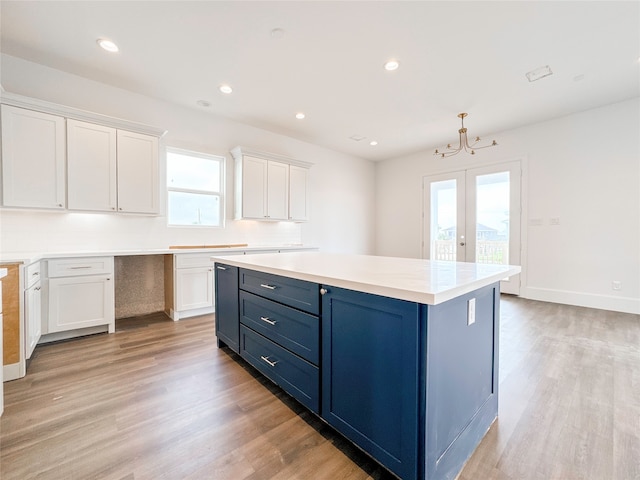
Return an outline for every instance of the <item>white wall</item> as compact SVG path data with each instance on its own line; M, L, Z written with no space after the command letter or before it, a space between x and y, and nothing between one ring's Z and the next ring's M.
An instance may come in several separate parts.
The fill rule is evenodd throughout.
M390 256L421 257L422 219L422 178L426 175L503 161L522 159L524 165L522 232L523 243L521 297L635 313L640 312L640 100L631 100L512 130L485 136L499 141L499 147L477 152L474 157L462 154L446 159L434 158L432 150L378 163L376 174L376 254ZM622 281L622 291L612 291L612 280ZM529 226L528 219L543 219L543 226ZM560 217L560 226L549 225L552 217Z
M167 228L165 217L128 216L107 214L36 212L0 210L0 251L4 254L13 252L34 251L48 252L82 250L162 248L178 244L248 243L252 245L274 245L290 243L302 243L320 247L323 251L351 253L374 253L374 211L375 165L371 162L218 117L196 109L190 109L113 87L10 56L1 55L1 84L6 91L81 109L159 127L169 131L162 141L165 145L227 156L227 220L225 228ZM287 156L314 163L310 177L311 190L310 221L304 224L233 221L233 163L229 150L238 145Z

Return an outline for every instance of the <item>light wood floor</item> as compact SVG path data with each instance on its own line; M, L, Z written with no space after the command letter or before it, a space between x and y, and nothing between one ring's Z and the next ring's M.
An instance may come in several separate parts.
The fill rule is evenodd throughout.
M216 349L212 315L173 323L160 315L119 322L115 335L99 335L53 345L37 346L27 377L5 384L5 411L0 421L0 479L5 480L49 479L74 480L105 479L127 480L140 479L292 480L297 479L388 479L387 473L306 410L227 351ZM640 479L640 316L528 301L504 295L502 303L499 418L460 474L460 480L510 479L607 480Z

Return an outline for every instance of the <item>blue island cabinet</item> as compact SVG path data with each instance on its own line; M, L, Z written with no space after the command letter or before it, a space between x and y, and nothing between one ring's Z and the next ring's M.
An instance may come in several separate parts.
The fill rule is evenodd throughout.
M323 285L322 308L322 418L397 476L406 480L421 479L434 480L455 478L497 416L498 385L497 381L498 363L499 284L497 283L437 305L426 305Z
M236 353L239 353L239 337L240 333L239 312L239 271L238 267L217 263L215 265L215 298L216 312L215 316L216 332L218 347L227 346Z
M402 480L432 480L455 479L497 416L498 408L498 377L499 283L491 283L434 305L388 297L216 262L216 324L219 346L227 345L257 369Z

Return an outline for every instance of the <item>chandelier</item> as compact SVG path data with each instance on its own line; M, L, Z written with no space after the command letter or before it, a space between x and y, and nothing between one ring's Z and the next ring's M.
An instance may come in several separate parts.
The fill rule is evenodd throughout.
M465 113L460 113L457 115L461 120L461 128L458 130L459 134L459 145L455 148L450 144L446 145L446 150L441 151L436 149L433 155L437 155L443 158L449 157L460 153L463 149L467 152L473 155L475 154L475 150L486 148L498 145L494 139L491 144L483 146L475 146L481 141L480 137L476 137L473 143L470 145L468 141L467 132L467 128L464 127L464 118L469 114Z

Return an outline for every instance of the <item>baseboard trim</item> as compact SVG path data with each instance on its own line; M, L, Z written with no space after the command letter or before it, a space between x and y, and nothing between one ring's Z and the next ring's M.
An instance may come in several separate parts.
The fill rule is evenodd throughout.
M528 299L592 308L635 314L640 314L640 299L629 297L623 297L607 295L591 294L569 291L530 287L521 287L520 297Z

